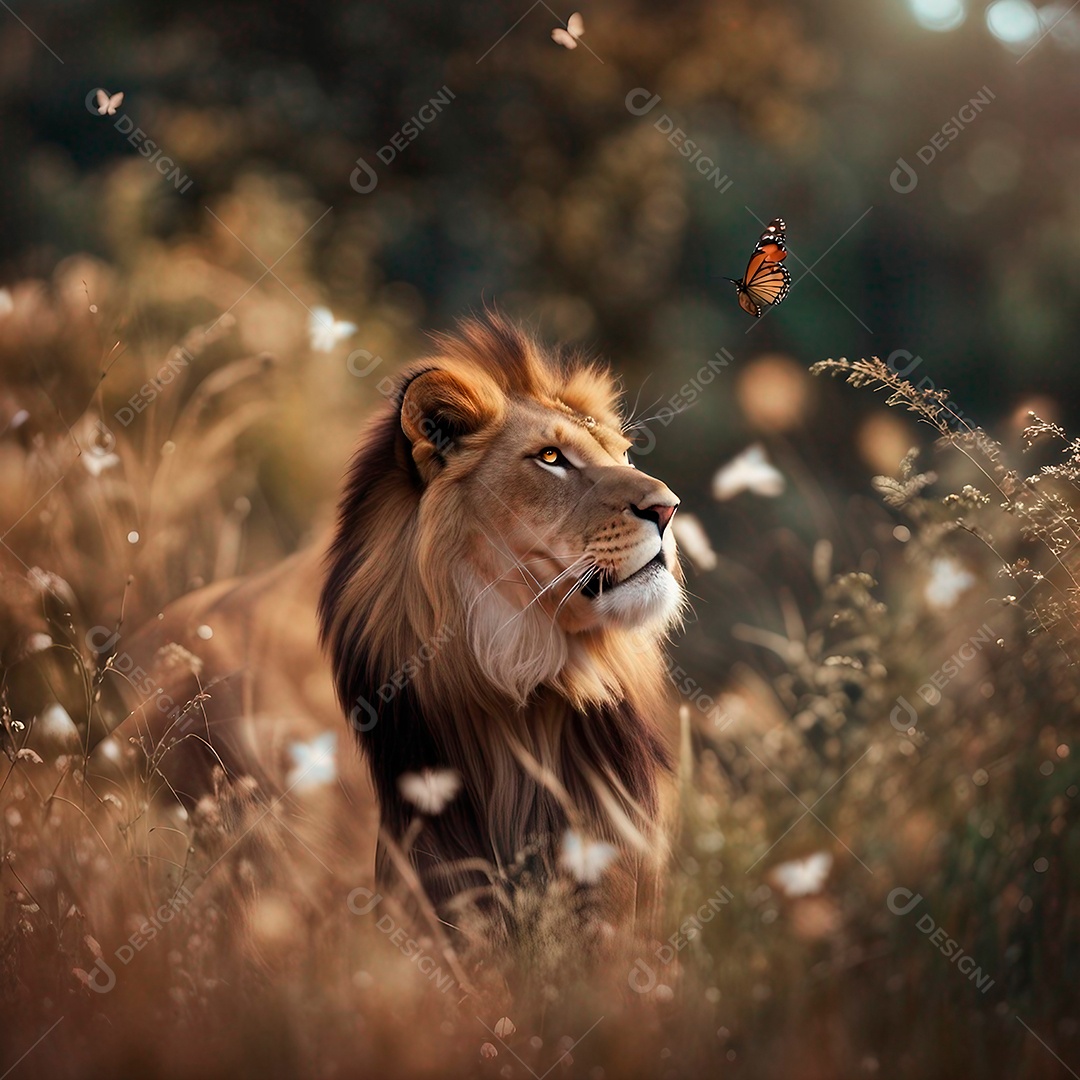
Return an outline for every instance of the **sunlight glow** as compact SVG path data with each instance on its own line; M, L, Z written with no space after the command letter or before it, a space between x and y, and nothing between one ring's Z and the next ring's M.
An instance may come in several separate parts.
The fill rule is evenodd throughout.
M1080 16L1071 4L1062 2L1049 5L1038 10L1042 31L1049 32L1057 44L1069 50L1080 50Z
M925 29L942 32L953 30L962 24L966 16L966 11L962 0L909 0L916 21Z
M1032 4L1024 0L996 0L986 10L986 23L992 34L1007 45L1024 44L1034 39L1040 33L1040 22L1038 13Z

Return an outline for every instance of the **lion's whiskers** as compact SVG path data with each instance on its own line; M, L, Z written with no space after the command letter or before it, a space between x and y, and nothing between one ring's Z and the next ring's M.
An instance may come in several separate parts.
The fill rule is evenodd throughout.
M498 584L503 582L518 583L512 576L515 571L524 571L521 583L532 591L534 601L540 598L557 583L561 574L546 586L540 584L539 580L532 573L525 570L526 565L552 561L559 558L571 558L573 553L559 554L553 554L527 560L514 560L514 565L508 569L507 573L496 578L490 582L473 598L466 611L466 622L477 604L488 591ZM524 577L525 572L537 586L535 590ZM575 557L575 562L579 561L586 553L581 553Z
M500 632L523 615L535 604L541 600L546 592L550 592L556 585L570 574L575 572L579 575L578 582L584 573L593 568L586 565L592 557L587 554L583 554L555 577L544 589L541 593L537 595L521 610L499 627L498 632ZM574 593L573 587L564 598L563 602ZM574 588L579 587L576 583Z
M564 606L579 589L583 588L593 575L599 572L599 567L593 565L586 570L571 589L570 589L559 603L552 617L552 625L549 634L549 638L553 634L558 623L558 618L561 611Z
M509 560L513 565L512 569L521 570L524 583L528 586L528 582L524 580L526 574L531 578L533 582L538 588L542 588L540 582L531 572L526 569L524 564L505 544L495 542L485 531L481 531L492 547L500 554Z

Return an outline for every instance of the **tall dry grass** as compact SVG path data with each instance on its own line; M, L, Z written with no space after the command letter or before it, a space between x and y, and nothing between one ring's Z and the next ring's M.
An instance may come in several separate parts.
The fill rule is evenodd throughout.
M562 885L517 900L535 933L516 955L478 939L449 950L436 929L412 926L392 896L365 913L371 871L333 785L305 790L280 807L227 786L189 812L156 788L153 762L137 741L105 761L91 751L124 715L112 683L121 673L91 646L94 627L124 632L177 595L290 550L323 496L290 505L290 492L329 450L296 451L296 433L318 414L321 441L343 452L354 408L317 412L327 384L322 356L274 363L248 348L243 326L163 273L152 326L122 319L132 299L102 266L69 263L53 283L16 290L12 315L0 320L0 430L3 773L0 777L0 1011L5 1029L0 1065L46 1076L412 1076L561 1074L583 1076L1059 1076L1061 1059L1080 1063L1076 1008L1076 616L1078 446L1051 425L1032 423L1034 449L1059 441L1064 452L1025 478L987 434L953 423L945 398L914 389L877 360L825 365L857 384L881 385L930 426L938 445L876 483L887 507L866 520L867 553L858 565L836 566L830 536L798 554L801 588L778 582L759 597L776 618L734 631L758 658L713 675L723 716L683 703L679 752L681 822L668 885L665 938L588 970L563 926L569 899ZM131 432L109 419L179 346L192 357ZM924 914L978 964L982 989L918 925ZM259 300L297 334L306 317L282 297ZM305 826L329 832L330 863L305 844ZM895 914L897 889L922 897L910 914ZM286 391L296 398L276 415L267 406ZM820 489L806 483L795 497L820 502Z

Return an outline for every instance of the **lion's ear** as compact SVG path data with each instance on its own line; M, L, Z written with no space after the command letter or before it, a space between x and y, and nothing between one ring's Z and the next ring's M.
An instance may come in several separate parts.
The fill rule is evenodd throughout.
M444 370L438 369L425 372L410 381L403 396L401 408L401 427L412 447L413 457L424 480L430 480L453 451L457 442L496 420L500 410L497 395L485 387L471 385L455 374Z

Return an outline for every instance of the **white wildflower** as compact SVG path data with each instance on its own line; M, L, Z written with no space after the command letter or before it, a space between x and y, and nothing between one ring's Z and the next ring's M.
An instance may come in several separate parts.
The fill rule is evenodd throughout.
M778 865L771 870L771 875L780 890L788 897L802 897L820 892L832 866L833 856L826 852L817 852L805 858L789 861Z
M677 514L672 520L672 527L678 546L699 570L708 571L715 569L718 564L718 558L700 521L694 514Z
M560 864L562 868L572 874L577 881L584 884L595 884L615 858L617 854L615 847L610 844L586 839L571 829L564 834Z
M725 501L744 491L766 497L778 497L785 489L785 477L769 460L762 444L753 444L730 461L715 474L713 481L713 496L720 501Z
M334 782L337 776L336 756L337 732L327 732L317 736L309 742L294 742L289 745L289 751L294 763L285 781L290 789L304 790Z
M925 591L925 597L930 605L939 609L946 609L953 606L961 594L973 585L975 581L974 576L955 560L947 557L934 558L931 564L931 575Z
M339 342L353 335L359 327L354 323L335 319L332 311L326 306L317 306L311 310L308 329L311 349L321 352L331 352Z
M399 789L403 797L418 808L423 813L435 815L441 813L445 808L457 795L461 786L461 779L454 770L444 769L439 770L425 769L418 773L407 773L400 776L398 782Z

